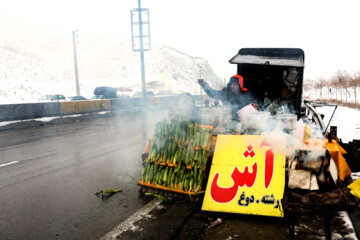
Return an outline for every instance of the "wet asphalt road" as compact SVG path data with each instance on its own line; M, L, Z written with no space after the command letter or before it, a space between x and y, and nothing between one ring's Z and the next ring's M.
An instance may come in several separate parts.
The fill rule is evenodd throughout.
M98 239L130 216L152 199L141 197L138 192L139 188L132 177L139 178L142 168L141 154L148 140L153 132L154 124L167 115L167 111L143 112L120 114L119 116L87 121L76 122L64 125L46 126L36 129L32 129L0 132L0 198L1 213L0 218L0 239ZM122 192L116 194L105 201L101 200L95 193L109 188L115 189L122 188Z

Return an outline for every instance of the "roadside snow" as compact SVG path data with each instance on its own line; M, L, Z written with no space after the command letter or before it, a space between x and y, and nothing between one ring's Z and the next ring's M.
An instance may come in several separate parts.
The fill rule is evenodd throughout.
M352 172L351 175L351 176L354 181L360 177L360 172L354 172L356 173Z
M25 120L7 121L0 122L0 127L3 126L5 126L9 124L16 123L25 123L31 121L35 121L33 120L44 122L49 122L55 119L59 118L59 116L55 116L57 117L47 117L32 119ZM82 116L82 114L74 114L72 115L62 116L62 118L73 118ZM104 115L109 113L111 111L102 111L100 112L95 113L99 115Z
M344 224L346 227L346 229L354 229L354 232L350 233L344 237L347 239L358 239L356 235L356 234L353 223L352 222L348 213L349 212L344 211L340 211L339 214L341 218L342 219L346 222ZM335 238L333 235L333 239L343 239L342 237L340 238Z
M329 126L337 126L337 134L339 138L341 138L344 143L346 143L355 139L360 139L360 111L355 109L339 106L338 106L336 110ZM325 115L324 120L325 125L327 126L335 107L331 106L324 107L318 107L317 109L320 113Z

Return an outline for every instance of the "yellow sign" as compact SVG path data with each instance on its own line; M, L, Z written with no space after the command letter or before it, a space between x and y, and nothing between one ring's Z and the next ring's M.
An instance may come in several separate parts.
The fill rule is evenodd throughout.
M283 211L281 203L283 196L285 185L285 138L281 137L274 142L270 142L266 140L265 136L251 135L218 135L212 164L202 207L202 210L210 211L262 215L268 216L283 217Z

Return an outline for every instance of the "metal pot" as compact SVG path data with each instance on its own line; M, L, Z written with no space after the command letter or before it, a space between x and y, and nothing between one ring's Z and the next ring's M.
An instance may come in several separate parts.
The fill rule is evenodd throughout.
M279 114L274 116L274 119L281 122L284 130L288 130L290 131L294 130L296 122L297 122L297 115L295 114Z
M214 126L216 132L217 131L224 132L228 131L231 127L231 108L229 107L224 106L220 107L213 107L207 108L203 107L198 110L200 110L200 114L201 124Z

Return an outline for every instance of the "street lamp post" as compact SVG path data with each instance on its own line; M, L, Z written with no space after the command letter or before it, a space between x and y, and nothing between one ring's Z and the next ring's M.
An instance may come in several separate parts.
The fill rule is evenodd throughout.
M76 88L76 92L77 96L80 96L80 92L79 79L78 73L77 56L76 44L77 42L77 35L76 37L77 30L72 32L73 34L73 47L74 57L75 73Z
M150 40L150 28L149 13L149 9L145 8L141 8L141 0L138 0L138 9L131 9L131 22L132 44L132 51L140 51L141 65L141 74L142 92L142 96L145 104L147 107L146 96L145 72L144 51L148 51L151 49ZM136 20L136 14L138 18Z

